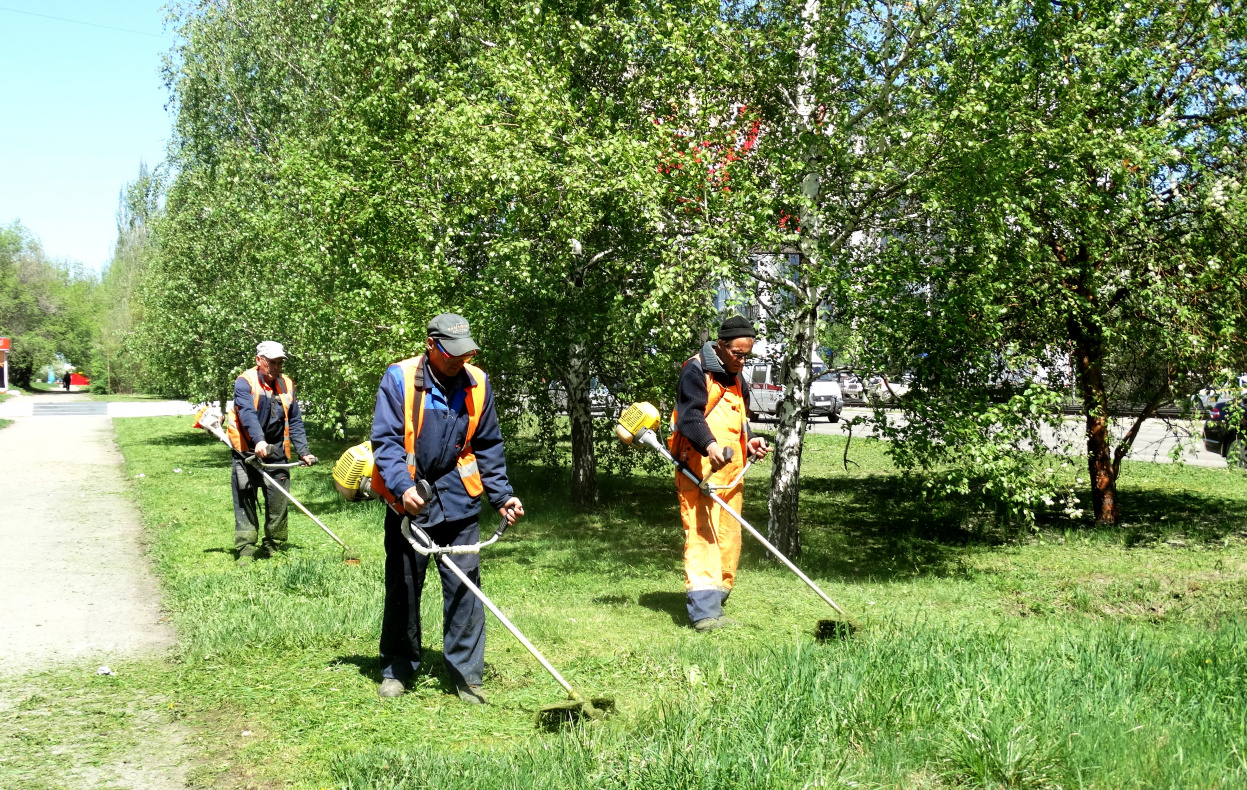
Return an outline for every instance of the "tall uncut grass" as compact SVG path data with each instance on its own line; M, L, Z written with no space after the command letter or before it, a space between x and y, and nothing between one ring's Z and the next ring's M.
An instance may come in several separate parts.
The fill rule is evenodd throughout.
M844 471L842 438L808 436L803 473L803 568L865 626L849 641L819 644L813 629L828 607L748 538L729 613L740 625L706 635L688 628L681 564L681 533L670 473L602 478L604 506L586 512L569 506L564 471L515 460L510 472L530 514L482 557L484 589L571 682L587 696L616 696L618 713L606 723L560 733L535 729L534 711L564 693L491 617L487 622L485 709L461 704L441 662L441 595L434 578L424 587L425 665L402 698L379 701L377 646L382 604L381 507L344 502L332 488L328 464L295 472L293 492L363 556L361 565L344 565L338 548L303 516L292 514L289 552L235 568L227 453L182 418L116 420L117 437L151 534L151 551L180 643L168 671L153 675L143 693L169 698L179 719L219 747L195 770L193 786L374 790L429 788L982 788L1247 788L1247 666L1242 645L1247 607L1247 478L1234 472L1126 462L1121 495L1133 521L1114 531L1048 514L1036 534L989 531L918 497L875 442L854 440L851 471ZM766 465L751 472L744 511L758 523L765 520ZM65 742L83 738L83 723L62 716ZM345 445L316 442L317 455L333 460Z
M999 788L1230 788L1247 786L1247 667L1243 623L1235 622L1205 633L1142 632L1110 624L1050 630L1029 641L989 634L963 634L894 622L863 639L822 646L794 644L725 659L709 644L690 656L688 694L649 711L634 727L589 726L518 749L448 753L442 749L362 750L335 761L334 776L350 790L414 790L418 788L613 788L682 789L908 786Z

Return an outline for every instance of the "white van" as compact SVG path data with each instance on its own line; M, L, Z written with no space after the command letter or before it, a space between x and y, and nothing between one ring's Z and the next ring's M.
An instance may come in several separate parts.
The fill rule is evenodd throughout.
M759 414L776 415L785 390L780 383L780 364L763 359L756 359L746 364L742 372L746 383L749 387L752 407ZM821 416L827 417L829 422L838 422L844 401L839 383L821 375L827 368L815 352L812 357L812 367L814 379L811 385L811 402L810 419Z

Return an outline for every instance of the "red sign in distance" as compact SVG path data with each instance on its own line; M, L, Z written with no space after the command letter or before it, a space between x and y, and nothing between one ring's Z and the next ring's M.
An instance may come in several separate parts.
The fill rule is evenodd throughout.
M4 337L0 337L0 351L10 351L10 338Z

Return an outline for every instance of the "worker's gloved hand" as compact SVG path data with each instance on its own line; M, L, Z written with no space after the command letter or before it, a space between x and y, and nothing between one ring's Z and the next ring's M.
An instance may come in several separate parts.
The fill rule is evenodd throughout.
M256 443L254 450L256 456L261 459L266 459L271 449L271 445L263 440Z
M517 520L525 515L525 511L521 502L517 497L511 497L498 511L502 517L506 519L509 525L513 525Z
M417 492L417 486L412 486L405 491L401 500L405 511L409 515L413 516L418 514L424 508L427 503Z
M725 455L724 450L717 442L713 442L708 446L706 455L710 463L712 471L716 472L723 468L729 461L728 457Z
M766 456L771 450L765 439L761 437L754 437L747 442L747 449L749 456L755 460L758 460Z
M301 457L301 459L306 466L315 466L318 462L318 458L314 455L308 454Z

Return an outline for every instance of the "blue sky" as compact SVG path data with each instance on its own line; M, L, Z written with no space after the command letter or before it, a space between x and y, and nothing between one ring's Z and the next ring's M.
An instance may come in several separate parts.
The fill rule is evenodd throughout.
M75 260L96 271L108 262L116 234L115 219L119 190L136 175L141 159L153 166L163 160L173 118L164 109L167 99L161 76L162 57L173 41L165 36L163 3L155 0L0 0L0 225L19 220L35 234L51 256ZM46 15L138 32L125 32L30 15Z

